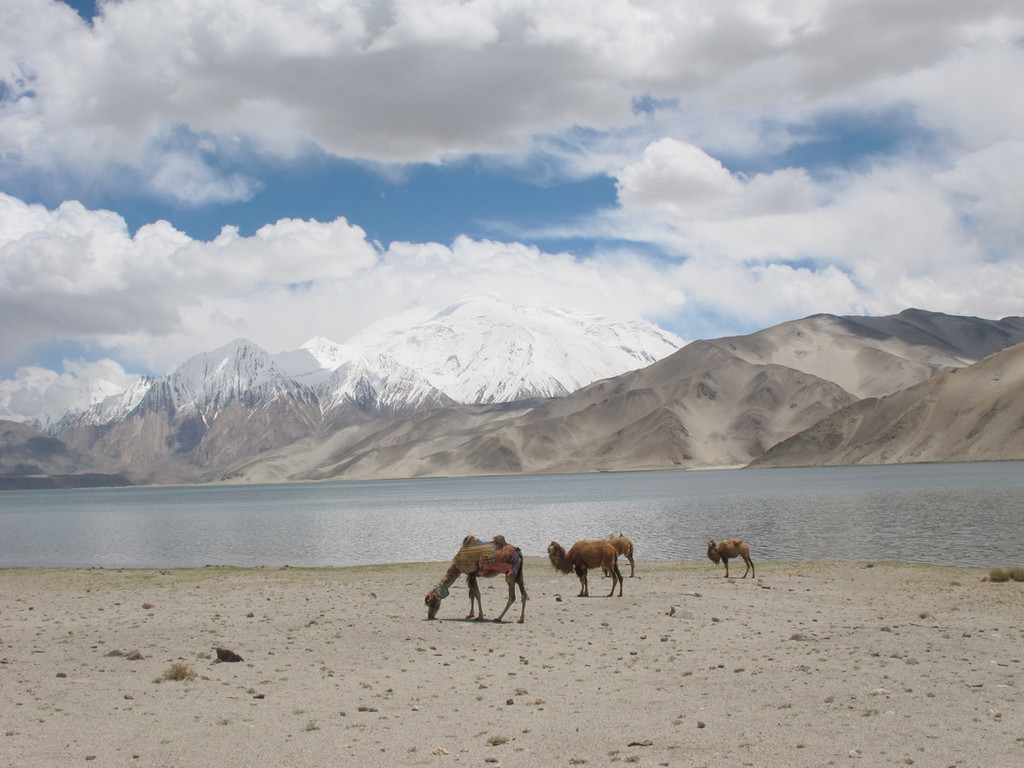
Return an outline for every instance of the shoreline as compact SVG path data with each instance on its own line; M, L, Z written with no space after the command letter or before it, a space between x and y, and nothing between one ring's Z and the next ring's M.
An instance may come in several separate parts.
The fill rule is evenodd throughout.
M577 598L578 580L555 572L543 557L525 560L526 621L497 623L463 621L469 602L464 578L456 582L436 621L427 621L423 597L444 571L447 561L317 568L212 566L180 569L0 568L0 693L5 699L0 766L107 765L505 765L779 766L824 765L1013 765L1024 761L1023 714L1024 583L987 583L985 568L886 563L757 563L757 579L722 578L723 570L707 561L637 561L637 578L625 578L624 597ZM506 587L500 579L480 581L486 616L496 616L505 605ZM168 680L163 675L176 663L192 669L192 680ZM591 572L591 595L606 594L611 582ZM216 646L242 655L241 663L217 662Z

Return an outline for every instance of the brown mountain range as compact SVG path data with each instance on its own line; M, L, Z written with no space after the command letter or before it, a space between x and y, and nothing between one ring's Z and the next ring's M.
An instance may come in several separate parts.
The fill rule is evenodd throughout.
M55 463L32 465L34 475L59 474L64 485L73 472L108 472L113 482L262 482L730 467L1024 459L1024 397L1024 347L1024 318L984 319L908 310L897 315L876 318L815 315L747 335L694 342L649 367L591 384L566 397L498 405L452 406L360 422L327 431L302 433L301 419L279 424L265 406L248 411L242 399L224 409L225 423L212 425L224 440L207 442L203 453L159 454L152 445L170 439L164 424L149 427L139 421L105 430L106 440L117 439L119 461L111 463L109 446L98 443L90 453L78 432L72 452L47 444ZM25 475L26 463L1 462L4 456L27 455L17 444L40 438L21 429L0 451L0 471L8 478ZM281 413L292 413L297 405L277 402Z

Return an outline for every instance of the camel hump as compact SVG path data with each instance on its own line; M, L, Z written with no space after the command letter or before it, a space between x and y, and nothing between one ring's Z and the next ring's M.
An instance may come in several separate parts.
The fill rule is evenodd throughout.
M454 561L460 571L466 574L472 574L482 570L495 561L495 542L482 542L473 538L473 542L462 546L456 556Z

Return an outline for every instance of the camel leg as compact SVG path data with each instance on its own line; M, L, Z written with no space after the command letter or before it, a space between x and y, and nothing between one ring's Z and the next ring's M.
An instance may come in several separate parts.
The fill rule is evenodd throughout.
M741 578L745 578L748 570L751 572L751 578L755 578L754 564L750 558L745 556L744 559L747 568Z
M517 583L520 589L521 601L521 615L518 621L520 624L524 623L525 617L525 607L528 596L525 588L525 584L521 572L517 579Z
M587 569L583 567L577 566L576 573L581 584L581 590L577 597L588 597L589 595L587 572Z
M724 578L728 578L729 576L729 571L728 558L722 557L725 567L725 574Z
M476 574L469 574L467 577L470 599L470 611L466 618L467 619L477 618L478 621L483 619L481 594L477 580ZM475 617L474 610L475 612L474 601L479 609L479 615Z
M620 570L616 561L612 568L612 573L613 583L611 592L607 596L614 596L616 583L619 585L619 596L622 597L622 591L623 579Z
M500 623L511 605L515 602L515 581L508 583L508 599L505 607L500 614L493 622Z

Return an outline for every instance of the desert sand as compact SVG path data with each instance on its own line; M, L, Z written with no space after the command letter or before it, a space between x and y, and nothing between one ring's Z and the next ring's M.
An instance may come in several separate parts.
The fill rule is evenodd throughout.
M423 598L444 572L446 562L333 569L0 570L0 763L4 766L606 766L1009 766L1024 765L1024 584L986 582L984 570L895 564L757 564L757 579L722 578L723 569L708 562L637 562L637 578L625 578L625 596L578 598L577 578L556 573L543 558L528 557L524 576L530 593L525 624L463 621L469 602L464 580L459 580L434 621L427 621ZM507 592L500 579L481 581L486 614L497 616ZM605 595L611 581L591 573L591 594ZM164 677L175 663L196 676L188 681ZM243 661L218 662L215 647L236 651Z

